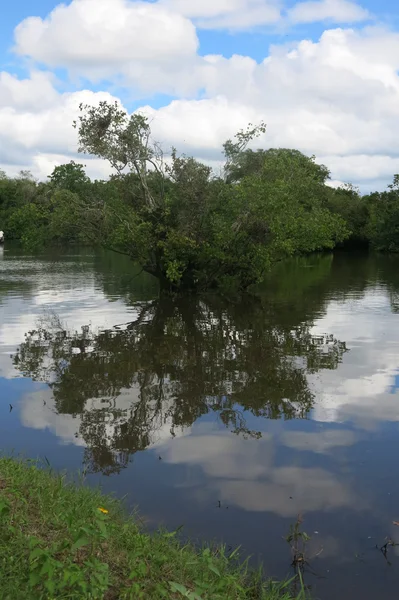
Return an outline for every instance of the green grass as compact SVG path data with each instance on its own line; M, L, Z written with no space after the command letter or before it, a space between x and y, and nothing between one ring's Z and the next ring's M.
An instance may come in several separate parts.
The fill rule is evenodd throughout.
M174 533L147 534L133 517L127 517L118 501L82 484L68 483L65 477L37 467L35 463L0 457L0 594L2 600L69 599L145 599L240 600L248 599L271 600L290 600L291 582L280 583L265 581L260 573L251 573L247 563L239 563L237 552L227 557L223 546L212 550L208 547L197 549L179 542Z

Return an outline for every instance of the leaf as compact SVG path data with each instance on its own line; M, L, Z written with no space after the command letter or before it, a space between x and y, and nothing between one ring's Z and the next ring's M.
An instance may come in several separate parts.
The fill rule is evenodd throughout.
M208 568L219 577L221 577L220 571L218 570L216 566L215 566L211 563L209 563Z
M55 590L55 582L51 580L47 580L45 584L46 589L52 594L54 594Z
M174 582L169 582L170 588L171 586L172 591L177 592L178 592L183 596L187 598L188 596L189 598L189 591L184 585Z
M39 557L46 553L43 549L39 548L36 547L33 551L30 552L30 560L33 561L34 559Z
M39 541L37 537L31 536L29 539L29 544L30 548L35 548L37 545L38 547Z
M174 537L177 535L177 529L176 531L164 533L162 537L166 538L166 539Z
M39 574L35 573L30 573L29 579L29 583L30 587L34 587L37 585L38 585L41 580L41 576Z
M10 510L9 502L2 500L0 502L0 515L5 515L9 514Z
M71 550L74 551L80 548L89 544L89 541L87 537L81 537L73 544Z
M102 521L98 521L98 525L100 530L103 537L107 539L109 536L106 527L105 523L101 520Z
M231 553L228 557L228 560L232 560L236 557L238 556L240 550L240 546L233 551Z

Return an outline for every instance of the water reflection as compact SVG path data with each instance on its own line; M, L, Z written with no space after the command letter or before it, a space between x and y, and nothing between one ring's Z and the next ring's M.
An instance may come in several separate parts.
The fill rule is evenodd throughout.
M311 535L310 548L313 569L324 578L313 578L314 596L326 600L361 598L394 597L399 585L398 547L389 549L390 568L379 550L388 535L399 543L399 528L392 523L399 520L399 482L395 477L399 448L398 329L399 258L327 255L281 263L266 281L259 300L233 305L211 298L181 302L159 299L154 281L138 276L130 264L113 255L97 256L87 250L57 257L32 257L10 252L7 245L0 268L0 399L2 448L48 457L55 468L75 472L85 462L90 472L88 483L101 484L105 490L128 498L130 508L137 504L151 526L183 527L192 538L223 541L263 560L270 576L286 577L291 559L289 547L282 537L300 512L304 517L304 529Z
M210 497L217 496L225 504L253 512L271 512L276 515L295 518L298 512L336 509L346 507L364 508L365 504L351 488L351 484L342 477L339 478L324 468L306 467L297 464L287 465L278 464L276 454L276 444L280 442L292 448L289 438L284 435L280 438L274 434L265 434L257 444L248 444L243 438L235 438L224 433L208 433L199 431L194 435L180 438L172 444L166 444L158 448L167 462L174 464L196 465L203 471L207 481L205 489L198 490L203 498L205 493ZM327 433L326 444L330 447L353 444L356 438L345 431L336 431L332 439ZM323 446L323 434L315 434L318 439L317 444Z
M282 322L258 300L246 300L245 304L226 304L214 298L206 300L183 299L177 301L164 297L159 300L136 305L137 319L100 332L86 325L79 332L69 331L54 313L46 316L35 330L29 332L13 359L15 367L25 376L48 385L52 393L38 417L38 405L32 399L24 405L23 416L25 424L49 423L53 417L44 416L52 409L56 415L69 415L68 432L75 426L77 439L83 440L87 450L85 459L90 471L117 472L127 464L131 455L154 444L168 431L172 437L182 433L208 412L214 412L227 429L244 437L261 437L261 431L248 425L248 416L278 419L306 418L314 403L314 394L309 386L307 376L322 369L336 369L346 350L345 344L330 335L311 335L310 324L303 322L294 327Z
M396 397L399 366L399 342L397 324L397 315L392 311L390 291L381 286L376 286L364 296L351 305L340 301L331 301L327 315L315 324L313 332L323 331L327 327L332 329L338 337L350 331L350 351L340 369L340 377L334 377L327 372L323 378L323 386L316 385L318 400L312 416L317 420L327 422L353 422L365 429L374 429L382 423L399 421L399 404Z

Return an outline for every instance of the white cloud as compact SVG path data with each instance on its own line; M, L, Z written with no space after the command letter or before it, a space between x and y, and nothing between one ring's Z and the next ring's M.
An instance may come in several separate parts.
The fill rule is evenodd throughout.
M291 9L288 12L288 19L294 23L309 23L321 21L328 21L336 23L350 23L368 20L371 16L369 12L358 4L347 0L308 0L310 1L299 2Z
M193 20L197 27L204 29L246 30L280 22L284 23L285 19L282 14L284 3L278 0L204 0L200 3L196 0L160 0L159 4L163 5ZM370 18L369 12L356 3L349 0L316 0L312 1L299 2L287 11L287 18L289 23L308 23L320 21L327 21L335 23L352 23L366 20Z
M15 30L15 51L22 56L26 56L52 67L64 66L75 73L89 75L94 79L111 76L128 68L136 61L140 62L140 70L155 63L160 70L166 65L185 60L189 56L195 56L198 46L198 41L194 25L186 18L159 5L146 2L130 2L126 0L74 0L68 5L60 4L44 19L37 17L30 17L21 22Z
M11 176L22 168L30 168L35 175L42 179L46 178L57 164L61 164L77 157L77 137L72 125L78 114L79 103L95 104L104 99L112 102L117 99L106 92L95 93L88 90L73 93L58 93L51 83L51 77L43 73L33 73L29 79L19 80L3 72L0 76L0 164ZM103 161L92 161L86 157L80 156L78 160L87 164L92 175L103 175L109 172Z
M344 181L348 181L352 179L359 181L365 180L371 181L383 178L388 179L392 179L392 175L399 172L399 156L395 157L387 155L382 155L376 156L364 154L358 155L355 154L350 156L333 156L335 155L320 156L318 162L328 165L330 169L337 173L339 172L340 176Z
M161 451L164 461L168 463L200 466L206 476L206 483L198 492L199 496L219 497L224 504L233 505L248 511L271 512L284 517L294 517L300 512L323 511L344 507L361 509L366 506L342 480L338 481L334 474L320 468L308 468L297 465L296 466L275 465L273 435L267 434L259 440L245 440L227 433L199 433L165 443ZM349 446L352 440L346 440Z
M333 181L351 181L365 191L375 186L382 190L399 167L396 134L399 124L399 34L374 27L358 30L337 28L324 31L318 41L303 40L272 46L261 63L248 56L198 55L196 31L191 21L228 19L272 6L261 0L217 0L200 3L188 0L160 0L156 3L102 0L74 0L71 4L58 6L46 19L31 18L21 22L16 31L16 51L33 60L70 69L75 75L93 79L105 77L116 86L123 83L134 94L172 94L178 98L158 109L142 107L152 117L154 134L167 152L173 144L179 151L192 154L216 166L221 159L221 147L224 141L249 122L267 121L267 135L258 142L265 147L292 147L316 157L331 169ZM76 158L76 133L71 126L80 101L94 103L101 99L115 99L111 94L86 91L58 93L49 74L34 71L29 79L21 81L7 73L0 74L0 165L12 174L19 168L30 168L41 178L57 164ZM297 4L290 16L314 12L313 19L335 14L337 20L361 10L347 0L325 0ZM99 161L91 161L81 156L79 160L88 164L90 175L103 176L110 171Z
M272 23L276 23L281 17L281 10L282 3L278 0L203 0L199 2L196 0L161 0L159 4L167 6L179 13L193 19L199 28L208 29L217 29L244 30Z
M373 28L362 31L337 29L324 32L318 43L305 40L298 43L272 47L267 58L259 64L249 57L237 56L227 59L221 56L205 56L193 75L199 88L205 90L205 100L180 99L157 111L149 110L154 118L154 128L163 140L176 140L176 147L203 154L206 148L210 159L214 158L224 140L246 121L265 120L268 125L267 134L260 142L267 146L297 148L308 154L314 154L332 170L333 179L361 184L370 180L383 188L397 169L397 154L396 133L399 122L399 35Z
M19 408L20 412L20 418L22 426L38 430L48 430L55 434L62 444L70 444L84 447L85 443L79 434L79 430L81 423L81 417L64 414L58 414L55 408L50 390L47 389L41 390L28 394L22 398Z
M4 107L13 107L18 110L26 110L35 111L52 106L58 100L58 95L53 85L53 76L49 73L37 71L33 71L28 79L19 79L11 74L4 71L0 73L0 109Z
M189 152L206 159L212 159L221 158L221 150L223 142L241 128L246 126L249 122L255 122L261 118L261 112L255 108L240 103L230 102L224 95L210 99L194 101L177 100L158 110L154 110L149 106L143 107L142 111L151 119L154 137L162 143L166 148L172 141L181 152Z
M359 427L367 430L378 428L381 422L388 421L399 422L398 390L394 390L394 382L399 373L399 343L396 326L397 315L392 313L388 291L376 288L365 292L364 297L358 297L353 289L352 298L346 298L345 305L338 300L332 301L329 306L326 315L317 321L312 332L316 335L328 331L333 333L336 338L346 342L349 349L337 371L325 371L317 376L309 376L310 381L313 386L317 401L312 414L313 419L324 422L339 422L352 421Z
M114 65L122 62L136 59L145 60L159 60L163 57L175 57L187 52L196 52L198 44L194 26L187 20L159 6L145 2L130 2L126 0L74 0L68 5L60 4L44 19L30 17L21 22L15 30L16 49L20 54L30 56L44 62L55 64L68 60L82 64L94 64L101 62Z

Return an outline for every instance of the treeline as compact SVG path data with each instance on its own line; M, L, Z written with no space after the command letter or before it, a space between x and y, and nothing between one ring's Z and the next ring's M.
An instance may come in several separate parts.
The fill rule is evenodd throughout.
M90 181L82 165L72 162L56 167L46 182L38 182L26 171L13 179L0 172L0 227L8 238L19 239L29 250L45 245L82 243L102 246L129 256L146 271L158 277L162 284L171 288L241 290L261 281L270 265L286 257L332 248L344 244L367 245L379 251L399 252L399 175L385 191L362 196L351 184L334 190L327 185L330 174L327 168L296 150L285 149L251 150L247 147L250 141L265 130L264 124L240 132L224 144L225 164L219 175L215 175L209 167L190 157L178 156L174 149L167 161L152 139L148 123L142 115L128 116L116 106L103 103L98 107L83 107L78 127L81 151L107 159L117 172L106 181Z

